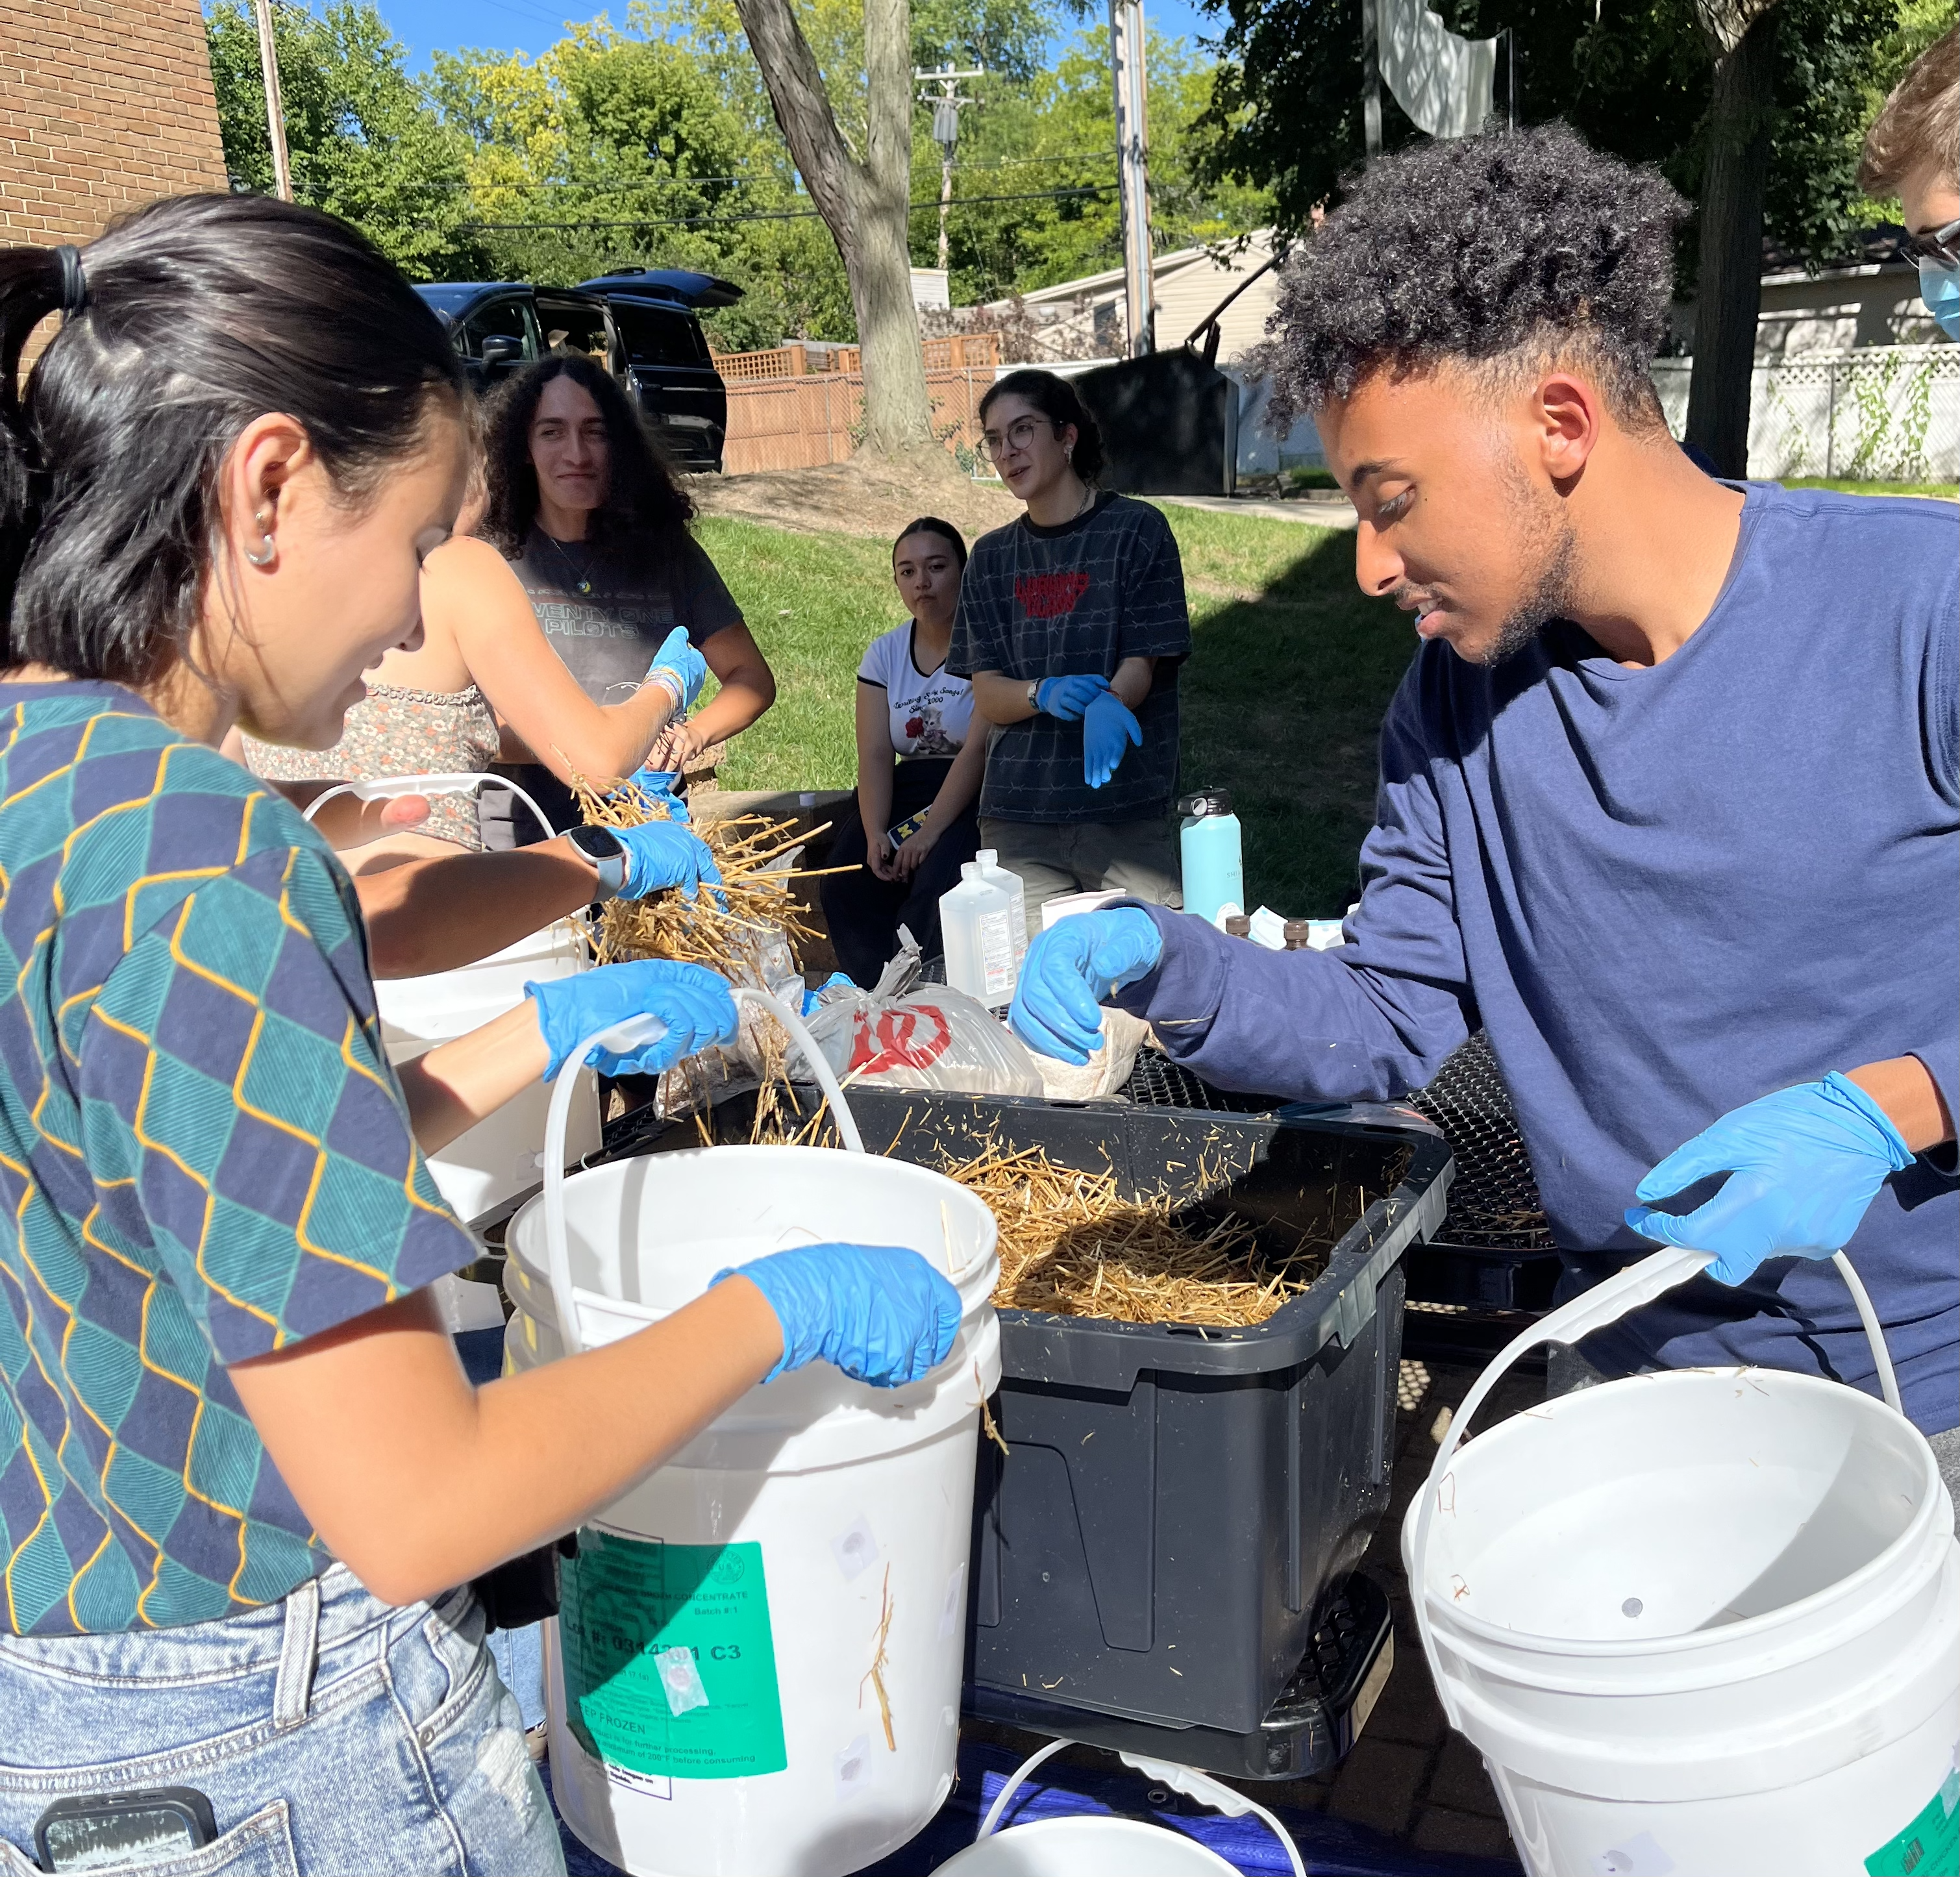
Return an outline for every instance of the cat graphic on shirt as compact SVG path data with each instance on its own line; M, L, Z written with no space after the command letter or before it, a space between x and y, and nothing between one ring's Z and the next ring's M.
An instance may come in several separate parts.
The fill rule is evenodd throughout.
M943 723L940 705L936 701L923 701L918 704L905 723L905 734L913 743L913 753L918 756L957 756L962 744L949 733Z

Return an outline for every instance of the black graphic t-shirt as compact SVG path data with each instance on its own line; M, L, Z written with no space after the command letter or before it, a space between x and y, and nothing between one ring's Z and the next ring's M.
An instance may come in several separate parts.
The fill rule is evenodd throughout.
M584 542L560 542L533 526L514 566L552 646L595 702L620 701L606 696L609 686L641 682L661 642L676 626L682 626L697 647L725 628L743 623L743 614L705 551L685 531L676 531L673 550L644 568L628 571L614 555Z
M1169 526L1158 509L1121 495L1102 495L1087 513L1057 527L1040 527L1023 517L982 537L975 546L962 585L947 670L964 677L990 670L1020 680L1087 673L1110 678L1127 657L1153 657L1157 661L1151 690L1136 712L1144 743L1128 749L1115 773L1101 790L1091 790L1083 779L1083 726L1042 713L998 730L990 748L980 811L988 818L1040 823L1141 820L1166 814L1176 792L1179 751L1178 666L1192 649L1180 558Z

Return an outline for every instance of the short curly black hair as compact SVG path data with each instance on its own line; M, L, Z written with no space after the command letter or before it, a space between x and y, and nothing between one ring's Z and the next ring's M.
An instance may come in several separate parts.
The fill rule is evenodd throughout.
M1282 417L1349 396L1365 379L1384 370L1400 378L1452 363L1489 367L1502 379L1556 360L1589 366L1621 422L1644 430L1662 422L1649 367L1669 325L1674 232L1688 212L1685 202L1654 169L1634 167L1595 151L1567 126L1558 124L1421 145L1378 161L1351 180L1344 199L1287 266L1262 358L1274 378L1274 408Z

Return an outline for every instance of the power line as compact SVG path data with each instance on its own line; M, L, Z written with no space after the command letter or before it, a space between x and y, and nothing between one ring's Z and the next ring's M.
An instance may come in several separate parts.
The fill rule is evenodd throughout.
M470 222L454 224L453 233L499 231L570 232L624 228L635 229L689 227L819 218L819 211L809 208L673 218L638 218L560 221ZM1043 199L1096 198L1114 192L1117 186L1112 183L1078 186L1047 190L956 198L953 206ZM937 212L940 205L936 200L908 203L910 212Z

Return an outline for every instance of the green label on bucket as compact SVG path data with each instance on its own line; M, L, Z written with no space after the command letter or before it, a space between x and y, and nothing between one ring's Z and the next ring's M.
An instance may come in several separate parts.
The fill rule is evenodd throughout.
M697 1546L628 1538L587 1528L580 1531L578 1554L562 1567L560 1630L569 1725L581 1745L603 1763L637 1773L697 1779L737 1778L784 1770L787 1759L760 1544Z
M1960 1877L1960 1770L1950 1773L1933 1797L1906 1828L1866 1860L1864 1867L1869 1877Z

